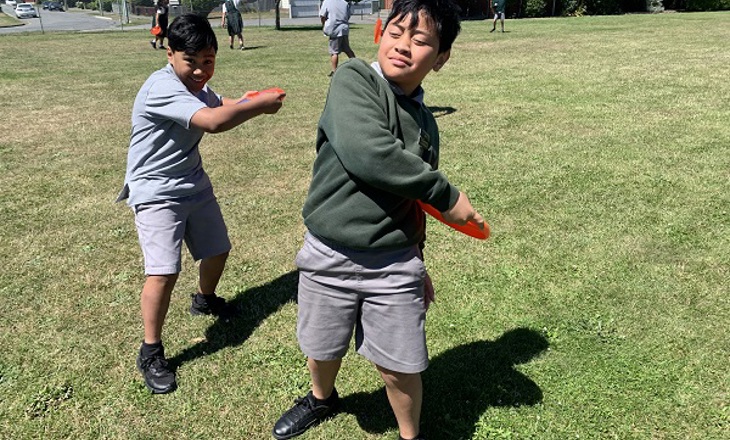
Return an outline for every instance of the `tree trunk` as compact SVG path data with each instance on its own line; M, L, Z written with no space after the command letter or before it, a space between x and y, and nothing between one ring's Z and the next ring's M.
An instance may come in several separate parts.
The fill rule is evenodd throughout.
M280 10L280 6L281 0L276 0L275 7L275 27L276 31L281 29Z

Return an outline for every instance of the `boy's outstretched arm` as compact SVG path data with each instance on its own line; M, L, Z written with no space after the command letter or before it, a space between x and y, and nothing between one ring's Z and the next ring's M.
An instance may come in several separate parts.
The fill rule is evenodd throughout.
M285 93L280 93L267 92L260 94L246 102L238 104L237 100L233 100L224 98L224 105L215 108L205 107L195 113L191 120L191 125L204 131L210 133L217 133L229 130L254 117L264 114L274 114L281 108Z
M484 219L472 206L466 194L460 191L457 201L453 207L442 213L444 218L448 221L456 224L463 225L471 221L475 222L481 229L484 229Z

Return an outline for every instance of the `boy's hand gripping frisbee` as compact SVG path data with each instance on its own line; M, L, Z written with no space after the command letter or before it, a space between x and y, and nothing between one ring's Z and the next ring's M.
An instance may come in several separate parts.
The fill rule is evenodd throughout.
M477 223L470 221L464 225L460 225L446 221L442 214L437 209L430 205L417 200L418 204L425 212L444 224L468 236L482 240L488 238L490 234L490 229L486 221L484 224L484 229L480 228Z
M244 98L237 102L239 104L250 101L253 97L254 98L262 93L270 93L285 94L285 90L278 88L271 88L265 90L259 91L255 91L247 93ZM283 98L280 99L283 100Z

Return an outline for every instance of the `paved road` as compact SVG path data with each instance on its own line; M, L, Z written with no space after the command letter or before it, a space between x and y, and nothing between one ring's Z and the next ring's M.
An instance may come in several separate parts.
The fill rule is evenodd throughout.
M114 21L110 13L102 17L93 15L80 11L65 12L55 11L49 11L40 9L40 18L20 19L23 25L0 28L0 34L24 32L41 32L41 23L44 31L89 31L108 30L118 28L119 20L118 16ZM2 11L11 16L15 15L12 7L2 4Z
M149 24L131 26L127 25L120 26L120 18L111 13L106 13L103 17L84 11L74 9L69 12L50 11L40 10L40 18L22 19L23 26L0 27L0 34L31 32L41 32L41 22L43 30L48 32L55 31L98 31L128 29L149 29ZM320 19L316 17L291 19L284 15L281 19L282 26L297 26L321 25ZM351 20L352 24L374 23L377 18L377 14L372 15L353 16ZM274 19L245 20L245 26L274 26ZM13 8L2 3L1 8L6 14L14 16ZM212 26L220 26L220 19L213 19Z

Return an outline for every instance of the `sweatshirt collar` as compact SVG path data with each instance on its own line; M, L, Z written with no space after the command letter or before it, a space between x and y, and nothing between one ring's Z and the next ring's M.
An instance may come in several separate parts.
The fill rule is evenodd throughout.
M406 96L403 90L398 86L392 83L385 78L379 63L376 61L371 64L371 66L389 85L395 94L402 96ZM419 85L409 97L410 99L414 100L420 104L423 104L425 92L423 88Z

